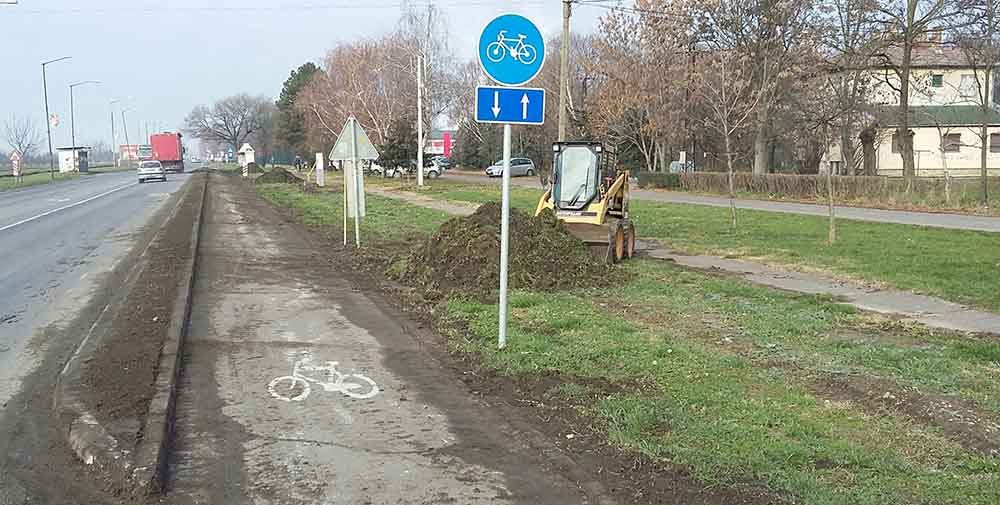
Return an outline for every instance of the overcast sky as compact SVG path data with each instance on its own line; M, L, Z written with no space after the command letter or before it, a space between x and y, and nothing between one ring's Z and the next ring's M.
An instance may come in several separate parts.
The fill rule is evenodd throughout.
M73 59L47 65L50 111L59 115L61 123L53 132L54 145L70 145L69 83L85 80L101 80L101 84L75 87L77 144L111 141L109 100L119 97L128 109L129 140L135 144L137 135L145 136L146 129L176 130L193 106L240 92L276 97L290 70L309 60L317 62L326 51L338 42L392 30L399 16L401 0L85 0L20 0L17 6L0 5L0 63L0 121L13 114L34 116L44 128L41 61L72 55ZM439 0L431 1L447 19L454 51L462 59L474 57L479 32L491 17L502 12L520 12L539 23L547 37L558 34L561 27L561 0ZM592 33L605 9L582 5L574 11L573 30ZM119 113L115 117L120 143L124 143ZM424 2L409 2L418 7L428 5Z

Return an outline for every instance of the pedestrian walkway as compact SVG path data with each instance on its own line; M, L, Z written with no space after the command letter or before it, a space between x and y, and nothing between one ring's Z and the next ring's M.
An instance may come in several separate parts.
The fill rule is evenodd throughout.
M844 206L835 206L835 213L838 218L862 221L912 225L1000 233L1000 217L978 216L961 214L935 213L889 210ZM631 189L630 196L635 199L668 203L687 204L730 208L729 198L721 196L698 195L681 192ZM741 209L818 216L828 216L828 207L824 204L816 204L746 199L737 198L736 206ZM491 179L483 176L449 173L448 179L479 184L499 183L497 179ZM512 180L513 184L523 187L542 188L536 178L517 178Z
M893 289L882 289L872 288L857 282L840 280L816 274L778 270L760 263L709 256L687 255L668 250L654 242L639 240L640 253L655 258L672 261L689 268L711 271L722 271L740 276L751 282L797 293L829 295L864 310L899 316L906 320L917 322L936 328L981 333L1000 333L1000 315L994 313L972 309L934 297ZM427 197L408 192L378 190L378 194L416 205L444 210L438 202L431 206Z
M534 450L503 420L481 406L417 341L396 316L363 293L371 288L352 283L332 264L326 247L287 222L235 178L211 174L190 325L178 395L177 433L165 502L175 504L303 504L330 505L451 503L472 504L588 504L578 487L553 468L541 450Z

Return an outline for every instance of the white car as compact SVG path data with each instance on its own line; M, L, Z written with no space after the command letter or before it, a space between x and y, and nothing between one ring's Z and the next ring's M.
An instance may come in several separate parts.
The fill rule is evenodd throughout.
M157 179L166 183L166 172L160 161L151 160L151 161L141 161L137 170L138 176L138 182L142 183L150 179Z
M534 176L536 172L534 164L530 159L524 158L512 158L510 162L511 172L511 177L524 176ZM503 159L485 169L485 174L490 177L501 177L503 174Z

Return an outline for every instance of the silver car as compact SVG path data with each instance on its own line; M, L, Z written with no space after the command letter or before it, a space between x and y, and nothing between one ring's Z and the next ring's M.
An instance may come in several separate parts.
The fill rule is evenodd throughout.
M511 172L511 177L524 176L534 176L536 172L534 163L529 158L512 158L510 162ZM500 160L485 170L486 175L490 177L499 177L503 175L503 160Z
M137 170L138 170L138 182L142 183L150 179L157 179L164 182L167 180L166 176L166 172L160 161L141 161Z

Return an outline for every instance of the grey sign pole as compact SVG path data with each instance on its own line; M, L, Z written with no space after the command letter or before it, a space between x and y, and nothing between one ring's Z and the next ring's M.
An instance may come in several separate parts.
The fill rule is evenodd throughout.
M354 174L355 219L355 231L356 247L360 248L360 214L361 210L360 187L360 170L358 157L357 140L357 119L352 117L351 120L351 135L352 159Z
M506 332L507 324L508 257L509 243L509 217L511 172L510 168L511 154L511 124L504 124L503 153L502 202L500 269L500 276L499 325L499 340L498 345L499 349L505 349L507 338Z

